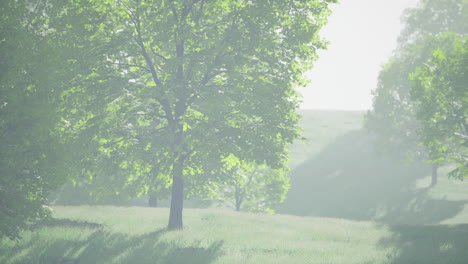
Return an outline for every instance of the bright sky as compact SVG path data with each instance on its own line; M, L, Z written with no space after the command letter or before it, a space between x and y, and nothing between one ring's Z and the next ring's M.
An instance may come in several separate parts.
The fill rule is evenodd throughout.
M308 109L364 110L372 108L372 98L371 91L376 87L378 74L382 65L386 62L395 48L398 35L402 27L400 17L404 9L416 6L417 0L341 0L339 4L332 6L332 14L329 19L329 23L322 29L321 36L331 42L326 51L320 51L319 58L309 76L311 82L308 87L299 90L303 96L303 103L301 108Z

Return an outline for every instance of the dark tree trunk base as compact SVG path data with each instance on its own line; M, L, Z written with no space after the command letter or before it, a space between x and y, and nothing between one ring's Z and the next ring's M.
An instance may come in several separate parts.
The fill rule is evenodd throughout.
M182 213L183 207L183 192L184 184L182 178L177 176L173 176L172 192L171 201L170 213L169 220L168 229L173 230L183 229Z
M148 202L148 207L157 207L158 205L157 197L153 195L150 195Z
M438 176L438 166L436 164L432 164L431 185L431 187L435 186L437 184L438 178L437 180Z

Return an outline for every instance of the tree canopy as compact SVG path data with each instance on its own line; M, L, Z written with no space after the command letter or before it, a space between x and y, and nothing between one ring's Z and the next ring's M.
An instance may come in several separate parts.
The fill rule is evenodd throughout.
M466 101L468 97L466 83L466 38L468 31L466 25L468 2L463 0L436 0L432 1L422 0L416 8L408 9L402 17L405 27L400 36L398 48L380 73L378 86L374 93L373 110L367 114L366 126L377 135L379 143L384 149L403 152L407 158L425 160L437 166L456 161L458 168L450 175L461 176L466 175L466 106Z
M467 122L468 112L468 66L468 36L462 37L453 33L444 33L427 41L438 44L425 63L417 68L410 76L412 83L411 96L417 105L416 116L421 123L419 133L422 143L430 150L431 156L429 157L431 162L441 164L455 161L458 165L451 175L460 177L468 175L468 126Z

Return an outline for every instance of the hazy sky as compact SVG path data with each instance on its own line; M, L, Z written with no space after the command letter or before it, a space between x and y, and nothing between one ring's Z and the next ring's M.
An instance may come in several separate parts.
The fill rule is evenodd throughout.
M319 52L320 57L310 75L311 82L307 88L300 90L304 97L302 107L306 109L325 109L358 110L370 109L372 105L371 91L377 86L377 78L381 65L387 61L392 52L396 47L396 41L402 26L400 19L403 10L408 7L414 7L418 1L414 0L341 0L339 4L332 6L332 14L326 27L324 27L321 33L330 43L328 50Z

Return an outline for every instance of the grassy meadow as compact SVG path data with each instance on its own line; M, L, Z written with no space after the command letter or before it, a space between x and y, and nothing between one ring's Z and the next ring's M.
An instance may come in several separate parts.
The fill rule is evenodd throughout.
M0 249L0 263L191 263L340 263L344 264L361 263L465 263L468 258L468 229L467 225L412 226L392 226L369 221L353 221L341 219L305 217L282 215L263 215L208 209L189 209L185 211L186 228L182 231L167 232L165 228L169 209L161 208L157 209L138 207L106 207L70 206L68 207L54 207L56 220L43 224L34 232L26 232L23 239L17 243L3 240Z
M161 208L102 206L54 206L54 220L35 224L32 231L24 232L20 241L0 240L0 263L10 264L29 263L65 264L102 263L237 263L382 264L466 264L468 259L468 181L459 181L447 178L448 166L440 170L439 183L430 189L430 168L425 164L408 164L393 158L380 155L373 150L370 136L361 129L364 112L315 111L303 110L303 135L309 140L297 142L292 146L291 177L291 188L285 201L278 209L277 215L243 213L225 209L184 209L185 229L180 231L166 231L169 209Z

